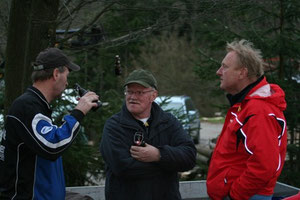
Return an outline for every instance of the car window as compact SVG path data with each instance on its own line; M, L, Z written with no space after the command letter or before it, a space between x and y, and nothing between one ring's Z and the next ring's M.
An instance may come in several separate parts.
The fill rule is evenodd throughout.
M167 102L166 103L161 105L163 110L168 111L169 111L174 114L176 115L176 113L180 113L182 114L184 113L184 109L182 104L181 103Z
M185 100L186 106L187 111L194 110L196 110L194 105L191 99L187 99Z

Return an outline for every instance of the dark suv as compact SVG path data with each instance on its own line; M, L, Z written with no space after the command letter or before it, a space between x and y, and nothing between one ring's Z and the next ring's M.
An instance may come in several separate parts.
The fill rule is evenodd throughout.
M156 98L155 102L159 104L164 111L170 112L174 115L181 121L184 128L189 134L192 138L195 144L198 144L200 139L200 127L201 129L199 111L196 109L190 96L160 96Z

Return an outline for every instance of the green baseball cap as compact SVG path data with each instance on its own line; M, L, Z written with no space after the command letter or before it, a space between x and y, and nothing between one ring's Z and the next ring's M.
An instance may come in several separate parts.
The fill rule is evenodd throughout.
M147 88L152 87L156 89L157 89L157 82L155 78L152 74L152 73L146 70L141 69L137 69L130 73L126 80L125 81L124 87L129 84L132 83L136 83L141 85Z

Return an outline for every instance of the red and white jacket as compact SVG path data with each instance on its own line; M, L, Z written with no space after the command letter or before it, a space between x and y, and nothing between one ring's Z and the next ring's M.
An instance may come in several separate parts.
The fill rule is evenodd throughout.
M255 194L266 195L272 195L277 179L281 172L285 159L287 139L286 121L283 112L286 108L285 94L281 88L277 85L268 83L265 78L251 89L242 102L234 104L228 111L222 131L218 139L209 167L207 179L207 192L211 199L216 200L222 199L230 194L231 199L241 200L248 199Z

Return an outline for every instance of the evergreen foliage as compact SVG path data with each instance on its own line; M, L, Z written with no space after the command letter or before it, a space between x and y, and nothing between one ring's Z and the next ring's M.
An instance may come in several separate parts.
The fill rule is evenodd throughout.
M300 105L300 81L299 77L300 71L300 42L299 38L300 2L294 0L282 1L241 1L230 8L221 4L217 5L220 10L220 14L216 13L214 17L200 21L198 31L204 37L199 40L206 42L206 49L200 47L199 54L201 59L197 68L197 73L201 79L206 80L214 79L210 74L216 71L220 65L217 60L221 60L225 53L225 48L226 42L230 42L236 39L246 39L254 43L254 46L262 51L264 59L266 63L265 70L269 82L278 84L282 87L286 94L287 108L285 112L289 137L288 158L280 180L291 185L299 186L299 170L300 166L299 157L300 150L299 137L300 119L299 115ZM227 5L231 4L235 1L222 1ZM297 77L299 82L294 81ZM219 54L222 49L222 55Z
M98 149L105 120L119 111L123 103L123 85L124 79L134 68L149 68L158 79L160 95L186 94L193 97L198 108L203 114L207 115L216 111L225 111L228 107L223 91L219 91L215 73L225 53L224 49L227 42L243 38L253 42L254 46L262 50L266 64L266 74L270 82L279 84L286 91L287 109L285 113L289 133L290 143L288 150L288 160L285 165L280 181L299 187L300 149L299 140L300 130L300 122L299 109L300 95L299 84L294 79L299 78L300 42L299 34L300 0L224 0L220 1L208 0L195 1L187 0L175 0L157 1L145 0L137 1L133 0L123 1L84 1L80 0L70 1L61 1L56 22L57 29L66 31L61 35L57 34L56 45L61 48L81 66L81 71L69 75L69 88L73 88L75 83L79 83L83 87L99 94L101 101L109 103L97 111L89 113L83 120L81 134L63 156L66 180L68 186L97 184L104 170L103 162ZM7 19L9 10L7 6L10 1L2 1L0 5L1 32L0 55L0 64L5 58L4 52L8 23ZM56 122L60 123L62 116L75 105L65 101L58 101L53 103L53 109L60 109L55 116ZM115 55L120 55L122 73L119 77L115 75ZM0 87L0 104L3 105L2 97L4 93L4 87ZM19 67L29 68L28 62ZM40 34L44 42L49 40ZM32 45L37 38L31 38ZM14 81L15 77L8 77ZM21 48L20 43L16 45ZM205 169L200 173L205 173Z

